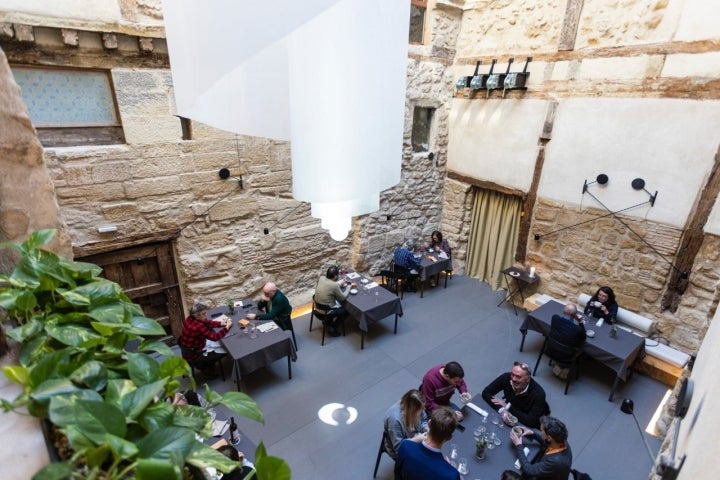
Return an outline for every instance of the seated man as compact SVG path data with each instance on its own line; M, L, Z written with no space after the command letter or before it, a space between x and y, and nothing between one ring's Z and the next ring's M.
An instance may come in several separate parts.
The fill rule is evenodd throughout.
M246 459L243 453L238 451L233 445L226 444L217 448L218 451L232 460L241 463L236 469L229 473L222 476L222 479L227 480L248 480L257 478L254 471L255 465Z
M444 365L438 365L432 368L424 375L420 389L425 399L425 408L429 412L441 406L450 406L450 399L456 390L461 393L464 401L469 401L472 397L468 392L467 387L464 381L464 370L458 362L452 361ZM455 411L458 420L462 420L463 416L459 410Z
M564 307L562 315L553 315L551 322L550 337L559 342L570 347L579 347L583 345L586 339L586 331L582 315L578 315L576 306L573 304L568 304ZM568 374L569 369L561 366L556 363L553 367L553 373L562 379L566 379ZM551 352L554 358L561 362L571 362L573 358L565 358L559 353Z
M344 281L344 291L338 283L339 270L335 265L327 269L326 275L320 278L316 287L314 297L315 303L329 307L325 317L332 320L325 322L330 331L330 335L336 337L340 335L336 324L348 315L342 305L349 294L350 290Z
M521 466L522 478L529 479L564 480L569 478L572 462L572 453L567 440L568 434L566 426L556 418L544 415L540 420L540 429L535 431L521 426L522 434L518 435L515 431L511 431L510 438L516 449L518 459ZM521 439L526 436L539 442L542 450L530 461L524 451L523 440Z
M281 328L285 330L290 328L286 322L290 322L292 308L286 296L277 288L275 284L271 282L267 282L263 287L262 292L262 300L258 302L258 310L266 312L258 315L252 313L246 314L249 320L257 319L262 320L274 320Z
M515 362L511 372L501 374L482 391L482 397L490 406L499 412L504 422L510 425L509 414L515 415L519 422L530 427L537 428L540 424L540 417L550 413L550 408L546 401L546 396L542 387L531 378L531 368L525 363ZM502 392L502 398L496 395Z
M181 335L178 339L178 344L181 348L182 357L192 366L201 370L207 379L215 379L217 375L214 369L214 364L226 354L215 351L205 351L206 340L217 341L224 337L232 325L231 321L222 322L207 319L207 306L201 303L195 303L190 311L190 315L184 321ZM217 327L225 327L221 330L215 331Z
M405 273L409 275L408 279L409 291L415 291L416 287L415 284L418 277L421 266L421 262L420 258L415 258L414 251L414 243L411 241L407 241L404 246L400 246L395 249L392 259L395 271L401 273Z
M441 407L434 410L428 423L428 437L420 443L407 439L403 440L400 444L395 465L395 478L401 480L460 480L460 473L445 460L441 451L442 446L445 442L450 440L457 425L457 420L451 409L445 407Z

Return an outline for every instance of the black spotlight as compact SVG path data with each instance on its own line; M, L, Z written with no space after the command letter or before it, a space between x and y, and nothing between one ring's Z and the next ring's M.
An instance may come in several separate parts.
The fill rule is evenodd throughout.
M641 178L637 178L633 180L632 180L631 184L632 188L636 190L640 190L644 189L645 185L645 181Z
M597 183L601 185L604 185L608 183L609 179L609 177L605 174L599 174L596 179Z

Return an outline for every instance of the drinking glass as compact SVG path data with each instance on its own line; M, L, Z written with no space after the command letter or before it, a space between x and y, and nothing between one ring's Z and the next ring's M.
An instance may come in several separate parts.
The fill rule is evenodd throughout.
M501 422L499 414L495 414L492 414L491 422L495 425L497 425Z
M468 473L467 460L466 458L462 457L463 458L459 458L458 463L457 469L458 471L461 475L465 475Z
M494 433L491 433L488 437L486 434L486 444L487 442L486 448L489 449L493 449L495 448L495 444L493 439Z
M498 446L502 444L502 441L499 435L498 435L494 433L492 435L492 440L495 445Z
M456 460L459 454L458 451L458 445L456 444L451 444L450 456L449 456L451 460Z
M473 435L476 442L481 439L484 434L486 430L485 426L480 425L482 426L477 426L473 431Z
M257 330L256 326L254 322L251 322L248 328L249 328L249 335L251 339L256 339L257 337Z

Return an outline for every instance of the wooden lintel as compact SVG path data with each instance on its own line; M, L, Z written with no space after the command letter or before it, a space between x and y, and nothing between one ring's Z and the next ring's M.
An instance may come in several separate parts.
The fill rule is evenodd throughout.
M517 189L508 187L484 180L462 174L454 171L448 170L447 175L449 178L480 188L498 192L505 194L519 197L524 199L526 195L524 191Z
M77 246L73 246L73 253L75 258L85 257L97 254L140 245L147 243L167 241L177 238L180 233L181 229L174 229L146 234L132 236L119 239L99 242Z

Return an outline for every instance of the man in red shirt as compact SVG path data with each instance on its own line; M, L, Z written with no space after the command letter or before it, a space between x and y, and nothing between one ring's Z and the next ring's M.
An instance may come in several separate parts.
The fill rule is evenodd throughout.
M192 366L201 370L206 378L211 379L218 377L213 365L226 354L213 351L204 351L206 340L218 341L226 335L232 325L231 321L222 322L207 319L207 306L201 303L195 303L190 311L190 315L185 319L181 336L178 340L178 344L181 348L183 358ZM215 331L217 327L225 327L221 330Z

